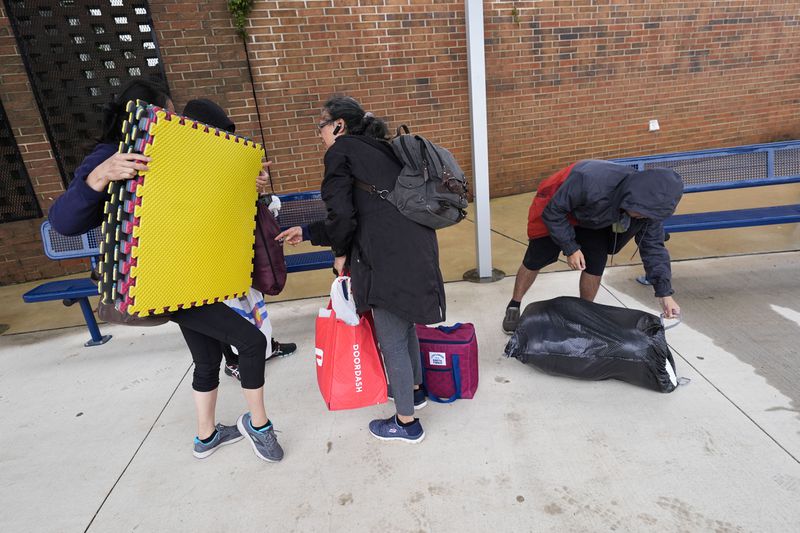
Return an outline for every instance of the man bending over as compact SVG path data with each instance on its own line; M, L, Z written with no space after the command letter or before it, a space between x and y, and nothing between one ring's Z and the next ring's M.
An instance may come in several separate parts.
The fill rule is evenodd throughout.
M564 253L571 269L581 271L579 290L581 299L594 301L609 254L616 254L632 237L637 243L647 279L653 286L666 318L679 316L680 308L672 297L670 258L664 243L663 221L673 214L682 196L683 186L681 177L671 169L658 168L639 171L627 166L600 160L584 160L573 164L555 173L540 184L530 209L528 227L529 245L516 277L513 298L508 305L502 325L504 332L512 334L519 323L521 301L542 268L557 261L560 252Z

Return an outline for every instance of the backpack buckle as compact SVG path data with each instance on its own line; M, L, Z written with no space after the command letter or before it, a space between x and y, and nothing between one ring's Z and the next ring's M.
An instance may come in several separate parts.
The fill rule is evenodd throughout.
M375 195L379 197L380 199L387 200L390 191L386 190L379 190L374 184L370 184L370 193Z

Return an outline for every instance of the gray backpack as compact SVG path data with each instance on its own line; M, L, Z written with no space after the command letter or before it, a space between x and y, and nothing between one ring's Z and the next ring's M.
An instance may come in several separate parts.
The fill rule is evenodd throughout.
M419 135L411 135L407 125L402 125L397 131L397 135L390 142L394 152L403 165L393 191L378 190L375 186L356 179L355 186L390 202L406 217L420 224L433 229L443 228L458 223L466 216L467 198L467 186L466 177L450 152Z

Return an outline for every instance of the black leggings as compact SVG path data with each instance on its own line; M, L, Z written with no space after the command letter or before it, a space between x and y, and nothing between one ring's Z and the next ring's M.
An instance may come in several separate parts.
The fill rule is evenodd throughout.
M242 389L258 389L264 385L265 360L268 341L258 328L223 303L216 303L182 310L172 314L172 321L178 324L189 348L195 365L192 385L194 390L200 392L210 392L218 387L223 344L235 346L239 354L239 367Z

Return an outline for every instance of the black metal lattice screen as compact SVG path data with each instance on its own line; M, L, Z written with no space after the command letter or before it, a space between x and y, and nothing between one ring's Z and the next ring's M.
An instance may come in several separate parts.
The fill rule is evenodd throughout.
M42 213L36 198L35 192L31 183L3 105L0 100L0 223L36 218L40 218Z
M87 153L87 142L99 135L102 116L102 106L109 102L123 84L134 76L162 81L166 86L166 78L159 53L147 0L4 0L10 21L65 184L73 178L75 169Z

